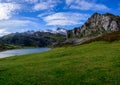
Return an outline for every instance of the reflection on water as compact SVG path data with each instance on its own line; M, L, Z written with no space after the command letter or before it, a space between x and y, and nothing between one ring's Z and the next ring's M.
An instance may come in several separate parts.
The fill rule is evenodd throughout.
M1 52L0 53L0 58L3 58L13 56L19 55L30 54L34 53L43 52L50 50L50 48L32 48L28 49L21 49L9 50Z

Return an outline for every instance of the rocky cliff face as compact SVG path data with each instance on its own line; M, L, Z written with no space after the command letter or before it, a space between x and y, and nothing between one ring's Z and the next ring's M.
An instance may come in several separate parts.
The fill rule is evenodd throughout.
M72 30L68 30L67 33L67 37L70 38L80 38L88 36L95 36L100 35L102 34L111 32L120 30L120 17L118 16L116 16L112 14L107 13L105 14L94 13L87 21L85 24L80 27L77 27Z

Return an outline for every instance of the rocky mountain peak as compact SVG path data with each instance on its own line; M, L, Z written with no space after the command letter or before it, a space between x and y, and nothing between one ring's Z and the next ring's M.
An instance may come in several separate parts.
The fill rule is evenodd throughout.
M96 12L90 17L100 16L101 14Z
M87 36L95 36L110 32L116 31L120 30L120 17L118 16L112 15L114 14L107 13L103 14L95 13L89 18L88 19L85 23L86 24L81 25L83 26L77 27L72 30L67 31L67 36L68 38L72 37L75 38L73 37L77 38L75 37L79 38Z
M116 16L110 13L104 13L106 14L102 14L106 16L112 16L112 17Z

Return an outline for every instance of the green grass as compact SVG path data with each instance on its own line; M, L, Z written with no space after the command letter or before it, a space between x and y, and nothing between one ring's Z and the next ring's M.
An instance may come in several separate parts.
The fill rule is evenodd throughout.
M0 85L120 85L120 41L110 42L112 43L107 42L103 42L101 41L99 42L95 42L88 44L78 46L68 47L64 47L52 49L52 50L47 52L34 54L20 56L18 57L12 57L0 59Z
M83 44L97 41L103 41L112 42L118 40L120 40L120 31L115 31L117 32L108 33L101 36L97 37L93 39L91 39L81 44Z

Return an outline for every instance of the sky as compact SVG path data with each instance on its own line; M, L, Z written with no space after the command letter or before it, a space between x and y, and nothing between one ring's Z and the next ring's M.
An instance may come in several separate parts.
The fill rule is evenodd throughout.
M49 29L53 30L59 27L61 28L72 29L75 27L78 27L82 25L92 14L96 12L101 13L103 14L108 12L116 15L120 15L120 0L0 0L0 36L2 36L11 33L28 31L29 30L33 30L35 31L40 30L44 30Z

